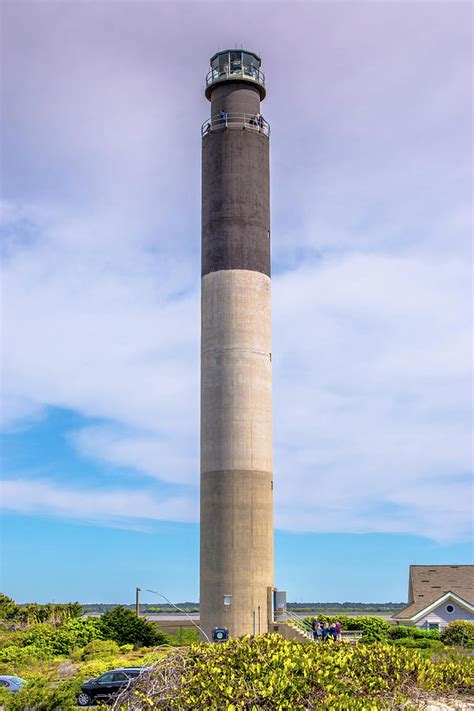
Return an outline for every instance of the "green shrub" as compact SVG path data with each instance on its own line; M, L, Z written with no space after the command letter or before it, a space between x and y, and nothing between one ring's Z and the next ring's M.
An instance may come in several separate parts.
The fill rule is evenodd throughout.
M0 593L0 620L10 620L27 624L44 623L59 624L69 619L77 618L82 616L83 612L82 606L76 602L72 603L58 604L50 603L43 605L39 605L35 603L31 603L24 605L17 605L14 600L5 595Z
M425 658L416 650L379 643L353 646L304 644L275 635L266 635L232 640L220 645L199 643L178 651L172 651L157 662L152 673L140 679L137 688L130 693L129 707L125 701L123 707L140 711L151 708L184 709L225 709L234 711L238 708L274 710L305 709L330 709L334 711L354 711L388 709L388 700L402 703L411 690L415 698L421 689L431 692L465 691L473 687L473 659L453 659L436 662Z
M144 646L157 646L168 642L166 635L160 632L155 624L147 621L143 618L136 616L134 612L122 606L118 606L102 615L100 619L100 628L104 639L112 639L119 644L132 644L139 647Z
M440 634L438 630L428 630L419 628L412 626L397 625L389 629L387 635L389 639L412 638L424 638L436 640L440 640Z
M0 634L0 649L7 646L23 646L24 644L25 632L17 630L8 630L10 631L5 631Z
M94 678L107 671L114 668L118 668L126 666L144 666L154 662L159 656L156 651L150 651L141 656L134 657L132 661L125 661L123 657L108 657L95 659L88 661L82 665L77 675L81 682L88 678Z
M0 594L0 619L5 620L13 620L17 618L20 612L20 608L13 599L1 593Z
M20 691L14 694L10 693L6 701L5 708L9 711L69 711L76 708L76 702L80 686L80 680L70 680L52 684L50 680L39 677L35 677L29 681L22 687Z
M11 691L3 687L0 687L0 709L6 709L8 708L8 704L10 700L11 695Z
M32 645L37 648L41 648L45 654L60 655L67 655L75 648L84 646L94 639L102 638L102 631L99 619L90 618L88 619L73 619L69 620L59 627L55 627L46 623L41 623L33 626L18 636L17 641L21 646L28 646Z
M87 661L100 658L118 656L121 650L117 643L112 640L93 640L79 651L79 659L83 661Z
M78 675L82 681L89 678L94 678L107 671L115 666L119 667L123 665L120 663L116 665L111 664L110 658L103 659L98 659L92 660L88 662L81 666L80 671Z
M445 648L442 642L438 640L421 637L404 637L393 640L393 644L396 646L408 648L419 649L428 649L434 651L439 651Z
M23 665L40 660L45 661L50 659L53 657L53 653L50 648L47 648L33 644L22 647L20 647L13 645L0 649L0 663L12 665L11 666L13 670Z
M457 620L448 624L443 630L441 634L441 639L446 645L455 646L462 646L468 648L474 648L474 622Z
M367 642L382 641L387 638L387 634L391 627L389 622L381 618L374 616L363 616L351 617L342 615L329 616L322 614L318 616L318 622L340 622L344 631L353 631L357 630L363 632L362 641ZM311 623L314 618L309 617L304 620Z

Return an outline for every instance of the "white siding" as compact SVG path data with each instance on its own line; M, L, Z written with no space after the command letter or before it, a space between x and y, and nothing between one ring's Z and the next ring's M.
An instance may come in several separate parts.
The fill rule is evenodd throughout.
M474 614L470 612L453 601L448 599L428 614L415 623L415 626L428 629L429 624L439 624L440 629L442 629L450 623L455 620L474 621ZM447 605L452 605L454 609L453 613L449 613L445 610Z

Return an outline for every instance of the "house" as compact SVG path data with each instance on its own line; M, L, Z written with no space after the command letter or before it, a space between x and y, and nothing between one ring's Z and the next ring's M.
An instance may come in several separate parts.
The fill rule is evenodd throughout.
M409 625L427 629L441 629L454 620L474 621L474 565L456 565L426 566L410 565L408 603L406 607L392 616L396 624Z

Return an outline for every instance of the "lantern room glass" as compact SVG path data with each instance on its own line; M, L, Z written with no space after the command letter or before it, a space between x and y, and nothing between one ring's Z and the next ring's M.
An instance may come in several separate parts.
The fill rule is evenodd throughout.
M263 89L262 96L265 96L264 86L265 84L265 78L260 69L261 61L257 54L241 49L228 49L217 53L211 58L210 65L210 70L206 78L206 86L208 87L216 82L227 79L240 79L250 80L258 84ZM205 94L209 99L209 94Z
M251 53L240 50L225 50L214 57L211 62L211 66L213 77L224 74L244 74L257 79L261 63L259 59Z

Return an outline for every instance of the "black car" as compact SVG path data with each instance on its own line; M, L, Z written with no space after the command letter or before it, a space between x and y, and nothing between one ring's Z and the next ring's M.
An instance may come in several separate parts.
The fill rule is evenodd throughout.
M85 681L81 688L81 692L78 697L78 706L88 706L93 704L97 701L106 701L113 698L121 691L132 683L144 670L144 668L138 667L131 667L129 668L121 668L108 671L96 678L92 678Z

